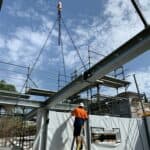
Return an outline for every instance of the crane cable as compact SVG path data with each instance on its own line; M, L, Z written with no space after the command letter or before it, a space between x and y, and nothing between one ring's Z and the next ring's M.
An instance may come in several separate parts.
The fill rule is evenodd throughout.
M65 60L64 50L63 47L63 43L62 39L60 39L61 41L60 45L61 43L61 49L63 62L64 75L65 79L65 84L67 82L66 73Z
M65 59L65 58L63 46L63 42L61 36L61 26L62 18L61 20L62 16L62 3L63 2L59 1L57 6L58 14L58 44L61 48L62 58L63 64L64 74L65 80L65 84L67 82L66 75Z
M29 71L27 78L22 86L22 87L19 92L19 94L21 94L22 93L24 88L25 88L29 78L31 82L30 74L31 75L40 57L42 53L43 52L49 38L52 33L53 30L56 24L57 20L57 18L53 25L50 31L49 32L47 37L43 45L40 50L39 54L35 60L35 61L32 66L30 70ZM19 98L22 96L20 95L16 98L19 100ZM17 101L15 107L16 107L18 103Z
M44 50L45 47L50 36L51 35L54 28L56 24L57 20L57 18L53 25L50 31L49 32L47 37L43 45L40 50L39 54L35 60L35 61L32 66L30 70L29 74L30 76L33 71L37 63L38 62L41 55Z
M73 46L76 51L79 58L82 64L82 66L83 66L85 70L87 70L86 65L85 65L83 60L77 47L75 44L75 43L70 33L70 32L67 27L62 17L62 22L64 26L71 41Z

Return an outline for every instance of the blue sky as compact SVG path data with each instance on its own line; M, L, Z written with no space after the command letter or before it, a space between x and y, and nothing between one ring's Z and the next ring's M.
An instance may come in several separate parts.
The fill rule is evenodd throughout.
M130 1L128 0L93 0L95 1L87 0L63 0L63 19L76 45L79 49L82 58L85 64L88 62L88 51L87 53L88 46L91 51L95 51L103 55L107 55L142 30L144 27L136 13ZM32 66L43 44L47 37L49 31L52 27L57 17L57 11L56 6L58 1L54 0L12 0L14 1L4 0L2 11L0 13L0 61L10 62L16 64L33 67ZM32 80L37 83L39 88L54 90L58 90L58 73L64 75L62 52L60 47L57 42L58 38L58 26L56 25L37 63L31 76ZM150 98L150 79L149 75L150 71L150 53L149 51L125 65L126 73L130 76L126 79L133 81L132 73L133 75L135 73L139 84L141 92L145 92ZM67 80L70 80L70 75L76 68L80 73L84 70L80 68L82 65L78 56L68 36L64 26L62 26L62 37L65 60L66 71L68 76ZM15 84L19 90L22 86L26 77L27 69L22 69L17 67L13 67L9 65L0 64L1 71L0 74L0 79L4 79L10 83ZM138 0L138 3L148 23L150 23L150 0ZM103 57L91 53L91 61L93 65ZM128 90L135 90L135 87L133 83ZM59 85L64 86L65 82L61 81ZM32 83L30 81L30 86L34 87ZM61 76L61 80L65 79ZM18 72L20 73L13 73Z

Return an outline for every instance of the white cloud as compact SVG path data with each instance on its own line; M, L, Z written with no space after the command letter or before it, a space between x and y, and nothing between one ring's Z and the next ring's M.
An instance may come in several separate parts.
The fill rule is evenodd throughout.
M150 9L149 11L150 5L150 1L148 0L139 0L139 6L148 24L150 24Z
M93 18L93 23L92 20L88 26L87 24L88 20L81 20L82 24L78 25L74 25L74 21L70 19L67 23L69 29L71 29L72 37L77 47L81 46L80 51L81 56L85 63L87 61L87 56L88 54L87 49L87 45L90 44L90 48L95 49L96 52L106 55L110 53L125 42L127 41L143 29L143 25L137 14L136 15L135 10L129 0L123 0L125 1L119 0L114 1L110 0L106 0L105 5L104 12L101 12L101 15ZM16 5L17 10L12 10L14 9L9 8L10 13L15 16L16 15L19 17L30 18L34 19L31 21L40 21L36 30L32 30L32 29L28 27L24 27L16 28L16 31L8 38L10 39L5 39L7 42L8 53L9 59L18 63L25 64L27 65L35 60L35 58L38 54L41 47L43 43L46 38L48 30L52 27L53 24L50 18L42 13L41 15L39 9L30 9L23 11ZM82 66L79 57L72 44L66 32L62 32L63 45L64 47L65 61L66 65L69 69L77 67ZM60 55L54 56L54 58L50 58L49 62L51 65L55 65L60 61L61 57L61 53L59 49L53 49L52 45L53 43L58 44L56 39L58 35L57 28L53 32L53 34L49 41L47 45L49 47L50 53L57 50ZM140 0L141 6L144 11L145 18L150 18L150 12L148 8L150 8L150 4L149 0L143 0L145 1ZM103 58L99 56L92 53L92 62L95 63ZM0 38L0 47L4 46L4 40ZM39 0L37 3L43 6L43 1ZM39 66L41 65L43 54L40 59ZM104 16L102 19L100 16ZM72 25L74 28L70 28ZM33 23L36 24L36 22Z
M3 38L1 36L0 39L0 48L6 47L5 46L5 42Z
M17 2L17 0L13 2L11 6L8 6L6 7L7 11L8 14L14 17L18 17L26 19L31 19L31 21L34 20L40 20L42 16L42 15L46 13L49 16L53 16L54 14L54 12L53 11L49 11L51 6L52 5L49 5L47 1L43 1L43 0L41 1L39 0L27 2L22 2L19 0ZM29 5L32 3L31 8Z
M43 45L45 40L46 40L47 34L47 33L39 31L34 32L29 28L23 27L25 28L17 28L15 33L12 33L12 35L8 37L10 38L5 40L7 40L6 46L8 50L8 57L9 61L12 61L20 64L24 64L27 66L33 64L34 61ZM39 65L42 60L42 54L38 63ZM49 39L46 46L50 44L51 41ZM46 50L46 47L45 48Z
M59 57L55 58L51 58L48 60L50 65L54 65L58 63L60 61Z
M73 38L77 46L86 45L88 44L88 41L90 41L90 46L97 50L97 52L107 55L115 49L133 36L140 31L143 27L142 23L137 14L136 14L131 2L127 0L121 1L123 0L115 0L117 1L108 0L107 2L106 0L104 12L102 12L106 19L104 20L100 19L100 17L95 17L91 23L92 27L90 25L86 25L82 23L82 25L78 25L73 29L72 30L74 34L73 33ZM30 17L37 18L42 21L41 24L41 28L40 26L41 31L32 31L31 29L27 28L21 29L17 29L16 34L17 38L25 43L24 46L27 45L31 44L30 48L31 47L38 48L42 45L42 40L43 42L46 36L46 34L42 31L47 31L48 28L52 26L52 22L48 19L48 17L43 15L38 12L38 9L32 8L34 9L30 9L30 8L25 11L21 11L21 10L17 4L15 3L13 7L17 9L16 11L11 11L13 10L9 8L12 13L16 12L17 16L24 17ZM74 66L78 61L80 65L81 63L79 59L78 56L74 56L76 52L73 54L72 50L70 50L71 41L70 41L69 37L65 34L63 37L65 56L68 68L70 64L70 68ZM142 0L142 7L147 15L150 14L148 8L150 5L148 0L144 0L143 2ZM87 49L80 49L81 56L84 60L88 60L86 59L87 55ZM39 5L45 6L46 3L40 0L35 3ZM52 35L56 38L58 33L55 29ZM100 58L95 55L94 62L94 63L100 59ZM68 26L72 25L73 21L69 21L70 25ZM72 59L73 58L76 60L72 61ZM87 22L85 19L83 22ZM25 42L28 41L29 43ZM37 17L32 17L35 16ZM67 63L70 62L72 63Z
M106 19L104 20L100 19L100 17L94 17L93 22L91 22L91 25L84 24L80 25L74 26L74 28L71 28L72 38L76 44L77 48L81 46L79 49L80 54L82 58L85 63L87 62L88 52L87 53L88 48L87 45L90 44L90 48L101 54L106 55L110 53L118 47L130 39L141 30L143 29L143 25L137 14L136 14L131 2L127 0L121 1L123 0L115 0L117 1L108 0L105 5L105 9L104 12L102 12ZM68 36L65 32L62 32L62 37L64 45L64 50L66 66L70 68L76 68L76 66L82 66L81 62L78 55L71 42ZM96 63L98 61L103 58L103 57L93 54L92 55L92 63ZM67 24L68 28L72 25L73 21L69 20L69 23ZM144 1L145 5L149 3L148 1ZM55 30L55 37L57 37L57 33ZM150 14L150 11L147 11L148 14ZM87 22L86 19L84 22L88 23Z
M19 74L15 74L8 72L10 73L6 75L6 73L2 73L5 75L1 76L1 79L6 80L4 81L8 81L6 82L15 86L18 92L20 92L20 91L22 88L24 84L26 79L24 75Z
M147 96L148 97L150 98L150 76L149 78L150 71L150 67L146 67L148 68L142 68L144 69L133 72L130 72L128 78L126 80L132 83L129 86L127 90L128 91L136 92L137 94L137 90L133 76L133 74L135 74L138 85L140 92L141 93L145 93ZM101 94L114 96L117 95L117 90L115 88L101 87ZM125 92L125 88L120 88L118 89L119 93L124 92Z
M150 99L150 75L149 77L150 72L150 68L149 66L147 67L143 67L145 68L136 71L130 72L129 73L127 78L125 79L131 83L128 88L127 91L132 91L137 93L137 89L135 83L133 75L135 74L137 82L140 92L141 93L146 93L147 97L149 97ZM106 95L106 94L109 95L113 95L111 96L117 95L117 93L115 89L111 88L109 88L103 87L102 89L102 93ZM121 88L117 90L119 90L119 93L124 92L125 92L125 88Z
M79 61L76 55L76 52L74 51L70 51L70 52L66 54L65 59L66 66L70 67L71 66L77 64L78 60Z
M25 41L23 41L17 38L11 38L13 39L9 39L7 42L8 54L8 58L9 62L12 61L12 62L16 62L18 64L24 64L29 65L30 63L33 59L36 51L35 47L30 46L28 45L29 43Z
M144 68L141 70L139 70L135 72L132 72L130 73L131 75L128 80L131 82L132 82L132 83L128 90L137 92L137 90L135 84L134 79L132 75L135 74L139 88L140 92L143 93L145 92L150 98L150 75L149 77L150 73L150 67L146 67L148 68Z
M107 20L102 24L103 27L97 26L97 31L96 35L97 37L97 41L94 41L92 45L97 45L94 47L99 47L99 49L103 49L101 51L104 55L104 51L106 55L107 54L111 52L122 44L128 40L140 31L143 27L143 26L138 17L135 13L130 1L125 0L125 1L118 0L116 1L112 1L110 0L106 3L105 8L104 15L108 16L107 17ZM104 24L106 25L103 26L103 24Z
M15 34L16 37L23 41L25 41L30 42L28 43L37 47L41 46L43 43L43 42L46 38L46 33L45 33L38 31L33 31L29 28L18 28Z
M126 0L124 1L120 0L114 1L110 0L106 2L104 14L108 18L105 20L97 20L100 18L96 17L94 18L94 22L92 22L91 29L92 30L88 30L88 27L82 26L77 26L74 30L74 32L78 34L73 35L73 40L74 38L77 45L82 45L86 43L88 43L89 37L94 39L89 41L93 41L89 45L96 50L95 51L106 55L108 54L124 43L130 39L136 34L141 31L144 27L139 17L135 11L133 7L131 2ZM150 78L149 76L150 72L150 68L148 68L143 71L139 71L135 72L138 80L141 92L146 92L149 96L150 94L149 90L150 88ZM66 54L67 61L67 65L74 66L80 61L77 56L76 58L75 56L76 54L71 51L68 51L68 54ZM146 8L150 8L150 2L146 0L142 2L145 9L144 13L146 14L144 15L150 16L150 11ZM132 83L129 89L129 90L133 91L137 92L136 91L133 80L129 79ZM82 49L80 52L82 57L87 56L87 49ZM93 58L93 62L99 61L101 58L96 55L94 60ZM110 89L109 92L112 96L112 92L114 95L114 90ZM150 18L148 17L145 19ZM74 61L71 60L74 59Z
M31 18L31 15L33 11L33 14L35 14L32 9L30 12L30 10L24 11L19 10L15 10L15 7L7 7L7 11L8 9L7 13L8 11L9 15L16 17L16 16L19 17L27 18Z
M130 39L141 30L143 29L143 25L137 14L136 14L131 2L127 0L121 1L123 0L115 0L117 1L108 0L105 5L104 15L106 19L105 20L101 20L99 16L94 18L92 24L91 22L91 26L83 25L79 25L73 29L72 28L74 34L72 34L72 38L73 38L77 47L82 45L86 45L90 44L90 47L94 48L97 52L106 55L108 54L124 43ZM85 49L80 49L80 54L84 61L87 60L87 48ZM71 53L71 54L66 54L66 58L70 61L73 57L72 57L72 51L67 51L67 53ZM73 67L77 62L77 60L81 66L81 63L79 59L78 59L74 61L74 65L72 60L71 62L73 63L69 63L70 67ZM96 56L95 54L94 63L102 58ZM66 43L68 46L67 42L71 43L68 39ZM79 58L77 57L79 56L75 57L73 58Z

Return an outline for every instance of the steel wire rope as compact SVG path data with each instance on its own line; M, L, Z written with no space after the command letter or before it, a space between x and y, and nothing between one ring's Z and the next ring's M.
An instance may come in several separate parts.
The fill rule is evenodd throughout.
M6 72L4 71L8 72L6 71L10 72L23 75L27 75L25 73L12 70L1 68L0 67L0 71L3 71Z
M96 52L92 49L93 50L88 50L91 52L97 55L99 55L103 57L107 56L102 54L101 54L97 52Z
M46 79L50 79L55 80L57 79L57 76L53 77L55 76L47 76L46 74Z
M50 36L51 35L54 28L57 22L57 18L49 32L47 37L42 47L41 48L39 53L35 60L35 61L32 66L30 70L29 75L31 75L37 63L38 62L41 55L44 50L45 47Z
M83 65L84 69L87 70L87 69L82 58L78 49L74 42L69 30L68 29L62 17L62 23L63 23L66 30L71 41L74 48L75 49L80 60L82 65Z
M20 65L8 62L0 61L0 63L13 66L26 69L29 67L26 66ZM8 77L9 78L17 79L18 78ZM23 90L21 89L22 90L18 93L22 93ZM20 79L18 80L22 80L24 79ZM26 80L25 83L26 85ZM24 88L24 85L23 86Z
M21 94L26 85L26 84L28 80L27 78L24 83L21 87L20 91L17 93L20 94L20 95L18 95L16 99L19 101L20 96L21 98ZM14 111L14 113L16 113L16 109L18 102L15 102L17 103L13 106L15 106Z
M17 93L20 94L20 95L19 95L15 98L19 101L20 96L21 97L21 93L23 92L24 88L25 88L27 83L30 76L29 77L29 73L28 72L27 77L25 81L21 87L19 92ZM18 102L16 102L14 110L15 110L14 114L16 111L16 109ZM27 66L26 68L28 68Z
M24 81L26 78L20 78L12 76L7 76L1 75L3 76L0 75L2 77L11 79L15 79Z
M57 18L49 32L45 41L44 42L44 43L41 48L39 53L34 62L30 70L29 69L29 73L26 81L25 82L24 86L23 84L23 88L24 88L26 84L28 81L29 78L31 82L37 87L38 87L33 81L32 79L31 81L31 77L30 77L37 63L38 62L41 55L44 50L45 47L50 36L51 35L54 28L57 22ZM24 90L22 89L21 89L22 92Z
M47 73L48 75L49 77L49 75L55 77L57 76L55 75L59 75L58 74L54 72L50 72L43 70L35 69L39 72ZM67 75L66 76L66 78L71 78L71 76ZM65 76L64 74L60 74L60 76Z
M83 69L85 68L82 66L80 66L78 67L72 72L71 73L71 77L69 78L71 78L76 75L77 75L77 76L84 71ZM89 63L88 62L84 65L88 67ZM75 73L76 71L76 74Z
M52 79L56 80L57 79L57 75L59 74L52 74L54 75L48 74L43 74L44 78L46 75L46 79ZM68 76L67 80L69 80L71 77ZM59 76L64 77L66 75L61 75Z
M83 69L84 67L83 66L79 66L76 70L78 71ZM89 64L88 61L85 65L86 66L90 65Z
M63 46L63 42L61 36L60 39L60 43L62 55L63 63L64 74L65 80L65 84L67 81L66 76L66 72L65 59L64 51Z
M37 84L30 78L32 77L29 77L29 79L36 88L38 88Z
M27 66L19 65L12 63L8 62L0 61L0 63L8 65L14 66L22 68L27 68L25 69L29 68Z
M56 84L57 80L56 82L57 78L51 77L47 77L47 79L53 80L53 84ZM37 88L39 88L37 84L30 78L32 77L29 77L29 79L33 85ZM69 82L68 80L67 82ZM54 80L55 80L55 81L54 82ZM64 80L64 82L65 82L65 81Z

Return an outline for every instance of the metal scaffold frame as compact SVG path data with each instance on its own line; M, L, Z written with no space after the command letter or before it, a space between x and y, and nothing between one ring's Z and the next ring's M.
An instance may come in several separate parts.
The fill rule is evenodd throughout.
M46 101L41 109L49 109L53 108L56 104L62 102L63 100L68 98L76 94L81 92L82 90L87 88L87 87L98 79L102 78L104 75L108 73L122 65L126 63L143 53L149 50L150 48L150 27L148 27L142 31L130 40L116 50L92 67L86 71L85 72L70 83L56 93ZM29 117L33 117L37 112L36 108L35 110L28 114ZM46 130L46 129L44 126L43 128Z
M48 108L60 102L69 97L78 93L83 89L87 87L92 83L101 78L106 74L117 68L122 65L128 62L146 51L148 51L150 48L150 26L142 31L130 40L116 50L111 53L111 54L107 56L102 60L86 71L81 75L74 80L59 91L52 97L48 99L47 100L45 103L45 107Z
M142 21L145 27L143 30L131 39L107 56L105 57L93 66L86 70L86 66L84 72L57 92L54 92L35 89L29 90L28 92L32 92L36 95L39 91L42 96L46 95L50 97L44 102L33 100L28 100L23 97L28 95L17 94L15 93L6 93L10 95L3 95L3 92L0 96L0 104L3 104L16 106L20 106L24 108L27 107L32 108L32 111L25 115L25 119L29 120L38 113L42 114L41 115L41 121L39 129L40 138L39 136L39 145L38 150L45 150L46 148L47 129L48 119L48 110L60 110L69 111L76 106L70 104L70 106L63 104L58 104L69 98L86 90L90 90L91 93L91 87L97 87L97 91L99 91L99 87L97 82L101 82L103 84L109 85L108 81L111 79L105 75L116 69L140 55L149 50L150 50L150 27L143 16L134 0L131 1ZM43 50L49 37L51 34L52 30L51 30L36 60L31 69L28 69L27 79L24 85L26 88L27 93L27 84L28 80ZM59 29L58 36L59 36L58 40L58 44L61 45L61 21L62 17L61 15L62 5L60 9L58 4L58 21ZM118 80L114 80L112 77L112 81L111 85L118 87L124 85L128 85L129 83L124 81ZM67 29L67 32L79 56L84 67L84 62L83 62L77 49ZM88 150L90 150L90 146L88 142ZM64 68L64 73L66 76L66 71ZM66 28L63 19L62 22ZM65 63L63 58L64 67L65 67ZM63 46L62 48L62 54L63 52ZM54 23L53 29L55 27ZM139 96L141 94L138 92ZM88 121L87 124L88 127ZM89 136L88 139L89 142ZM150 147L150 143L149 144Z

